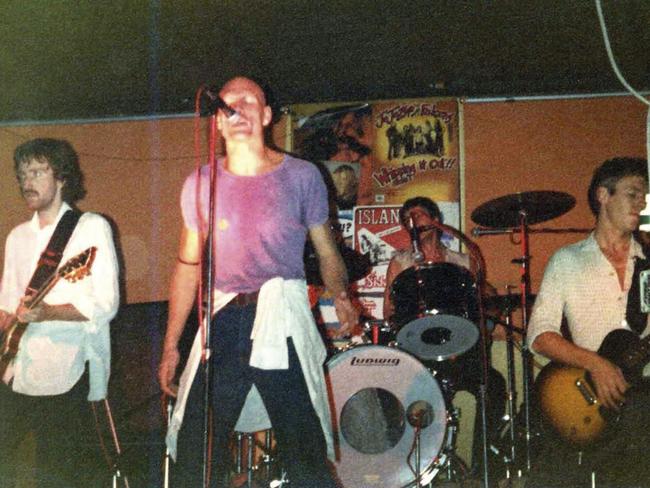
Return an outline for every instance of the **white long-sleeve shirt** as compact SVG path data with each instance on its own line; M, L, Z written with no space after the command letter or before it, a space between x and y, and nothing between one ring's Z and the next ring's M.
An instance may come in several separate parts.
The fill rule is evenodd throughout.
M87 360L89 364L90 386L88 401L105 399L110 371L110 346L109 323L118 311L119 302L118 266L111 227L102 216L92 213L83 213L64 251L60 265L93 245L97 249L90 275L73 283L61 278L42 300L49 305L72 304L88 321L49 321L30 323L20 341L16 357L3 379L7 383L13 378L12 388L15 392L35 396L62 394L70 390L83 374ZM6 240L4 265L0 291L0 309L10 313L15 312L35 270L39 259L60 219L70 206L64 203L54 223L40 229L37 215L12 230Z
M537 336L545 332L554 332L559 334L563 314L566 318L573 342L579 346L592 351L598 350L606 335L614 329L630 329L626 319L627 301L633 273L635 257L644 257L639 244L632 238L626 268L624 288L621 289L617 273L612 265L602 253L592 233L588 238L560 249L551 258L545 270L539 292L536 298L528 330L528 344L532 345Z

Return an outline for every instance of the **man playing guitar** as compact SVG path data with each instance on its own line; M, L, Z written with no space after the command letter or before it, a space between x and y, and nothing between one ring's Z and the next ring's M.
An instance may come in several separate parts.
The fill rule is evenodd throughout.
M105 400L110 370L110 345L109 324L119 306L118 264L111 227L105 218L93 212L84 212L73 222L75 203L86 195L77 153L68 141L48 138L25 141L14 152L14 168L19 188L32 218L14 228L7 237L0 292L0 486L12 488L16 481L15 468L20 462L17 447L28 434L32 435L35 445L35 486L39 488L92 488L102 483L102 458L94 432L94 422L89 402ZM92 251L92 272L77 282L58 280L51 288L40 286L42 271L58 267L57 256L65 263L84 249ZM9 345L9 336L14 340L17 323L26 326L14 352ZM43 289L49 290L43 301L36 301Z
M646 330L647 317L641 315L638 305L627 307L636 261L645 257L640 244L632 236L639 223L639 214L646 204L644 198L648 190L647 164L643 158L615 158L604 162L594 173L588 193L590 207L596 218L595 230L587 239L565 247L556 252L547 265L530 321L528 340L533 351L565 366L577 368L584 371L584 382L578 381L572 387L579 388L585 402L590 395L594 404L603 412L609 412L620 416L620 421L606 429L606 441L582 447L571 446L545 434L539 462L534 465L528 486L565 486L571 482L581 483L594 472L599 479L620 483L623 479L646 486L650 477L642 472L648 465L639 459L650 437L647 432L650 419L650 389L631 383L615 360L605 358L597 352L612 330L623 329L629 331L633 341ZM560 330L564 316L572 340L563 337ZM568 404L567 398L555 391L553 401ZM587 455L582 459L585 470L579 468L578 451ZM637 327L633 327L631 314L635 315ZM582 423L589 424L593 419L587 416ZM574 429L567 435L577 434Z

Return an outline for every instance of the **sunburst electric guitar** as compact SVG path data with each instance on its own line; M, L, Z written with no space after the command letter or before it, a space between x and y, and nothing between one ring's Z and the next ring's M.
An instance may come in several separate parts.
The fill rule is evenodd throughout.
M68 281L73 282L80 280L89 274L96 252L96 247L90 247L81 253L71 258L62 266L49 276L32 297L27 306L31 309L40 303L59 280L62 278ZM0 379L4 376L6 370L16 355L18 351L20 341L29 323L20 322L15 317L2 334L0 338Z
M564 366L549 362L539 374L536 381L537 392L542 413L547 421L551 424L562 438L576 445L587 445L597 440L603 433L607 425L615 422L619 415L614 411L605 409L597 397L593 384L587 371L579 368ZM611 361L621 369L628 383L633 384L640 380L644 366L650 361L650 336L640 339L637 334L622 328L610 332L605 338L598 351L600 355Z

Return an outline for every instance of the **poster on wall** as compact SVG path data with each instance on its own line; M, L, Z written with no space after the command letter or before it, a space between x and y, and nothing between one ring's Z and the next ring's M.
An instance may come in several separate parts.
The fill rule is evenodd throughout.
M295 154L320 165L329 188L331 204L337 219L336 227L341 241L358 254L370 260L372 265L364 276L356 282L357 293L366 316L381 319L382 300L387 265L394 251L409 244L408 235L401 227L397 214L402 202L416 196L427 196L439 204L447 224L458 227L460 207L458 120L458 104L456 99L431 100L419 99L338 105L295 105L291 110L296 115L293 136ZM322 309L331 320L332 314L327 309L330 305L321 300Z
M456 99L436 102L418 101L384 102L373 105L373 125L375 134L373 148L372 191L374 203L391 204L400 204L409 198L417 196L427 196L436 201L458 202L460 197L459 178L458 110Z

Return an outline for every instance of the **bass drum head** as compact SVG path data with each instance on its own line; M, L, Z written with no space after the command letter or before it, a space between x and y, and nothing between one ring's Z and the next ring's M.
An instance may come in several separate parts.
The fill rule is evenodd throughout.
M420 462L421 484L429 483L437 473L439 456L446 435L447 413L444 398L437 381L419 361L406 352L383 346L365 345L338 354L328 361L326 365L334 427L337 472L344 488L370 487L391 488L415 486L415 443L416 427L420 426Z

